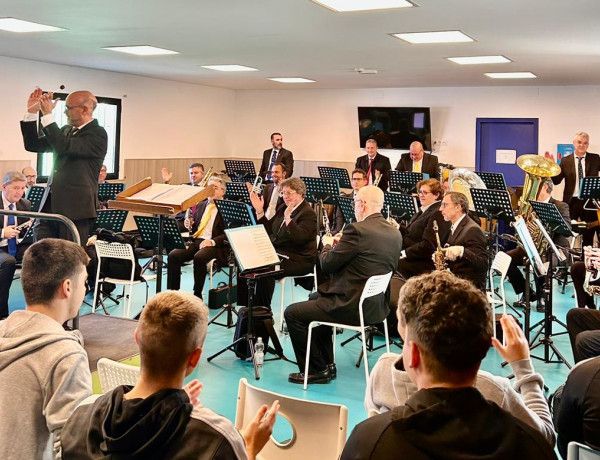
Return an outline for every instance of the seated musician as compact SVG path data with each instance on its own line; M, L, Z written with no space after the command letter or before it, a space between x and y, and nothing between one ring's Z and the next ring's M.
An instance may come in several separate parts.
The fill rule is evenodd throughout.
M282 265L283 273L279 274L278 278L289 276L302 275L312 272L314 268L317 246L316 242L317 230L317 221L316 214L305 199L306 193L306 187L303 181L297 178L290 178L281 182L281 186L285 205L278 208L274 217L270 220L266 218L264 210L264 198L253 192L250 195L251 201L257 216L257 223L264 225L278 254L282 256ZM270 308L275 282L275 277L260 279L257 284L257 290L254 300L254 305L266 306ZM247 305L247 286L244 278L238 277L238 305ZM312 277L305 280L310 282L312 288Z
M346 193L342 192L341 196L350 198L354 198L359 190L367 184L367 173L361 169L356 169L352 172L351 179L352 192ZM333 236L341 232L345 224L345 220L341 209L339 206L335 206L332 216L332 225L331 232Z
M194 162L188 167L190 182L184 184L194 186L199 186L201 182L205 175L204 166L200 163ZM178 212L175 217L178 227L182 233L186 231L184 223L185 217L185 212ZM173 173L169 171L165 166L161 170L162 179L164 184L170 184L173 176Z
M285 165L280 162L276 162L273 166L271 173L272 182L265 185L263 192L264 202L264 206L263 210L267 219L270 220L275 216L277 209L281 206L285 206L281 193L282 189L281 184L287 176L287 171Z
M403 233L403 248L398 265L398 272L402 278L407 279L431 271L435 268L432 257L437 245L433 222L437 222L440 241L445 241L449 235L450 223L445 221L440 210L441 200L444 193L440 182L436 179L426 179L418 182L417 187L421 204L421 210L413 216Z
M525 279L522 273L518 267L524 264L525 252L520 246L506 253L511 256L512 260L507 273L507 276L517 295L521 295L525 290ZM550 177L542 182L537 199L537 201L545 203L555 204L562 217L570 225L569 205L561 201L555 200L551 195L554 185ZM530 289L530 301L538 300L538 309L542 311L543 305L538 298L538 293L541 293L543 278L536 278L536 283L537 289ZM569 243L566 236L559 234L554 234L553 239L554 243L563 247L568 247ZM524 306L523 297L513 305L520 308Z
M0 220L0 320L5 319L9 314L8 305L9 293L16 267L16 263L21 261L24 253L29 245L19 243L18 238L24 236L28 228L18 229L15 227L29 221L30 220L4 215ZM27 179L23 174L17 171L12 171L5 174L2 185L2 198L4 210L13 210L26 211L30 210L31 206L29 201L23 198L26 188Z
M469 206L468 199L463 193L450 191L444 196L440 209L445 220L451 223L450 233L443 251L446 262L450 271L458 277L471 281L478 288L484 291L488 272L488 264L487 241L482 229L468 216Z
M214 195L195 206L192 210L190 218L186 220L185 224L193 238L192 243L185 249L174 249L168 255L167 282L167 289L180 290L181 268L184 263L193 259L194 263L194 282L193 293L201 299L207 270L206 263L215 258L222 264L227 264L227 252L224 246L225 239L224 226L222 218L213 201L223 199L226 191L226 186L222 178L212 177L208 183L208 187L214 187Z
M600 248L594 248L587 245L584 249L584 261L580 261L573 264L570 269L577 301L577 306L580 308L596 309L594 298L584 287L588 270L593 270L597 268L596 265L600 265ZM600 277L589 275L588 285L596 288L592 290L598 291L597 287L600 285Z

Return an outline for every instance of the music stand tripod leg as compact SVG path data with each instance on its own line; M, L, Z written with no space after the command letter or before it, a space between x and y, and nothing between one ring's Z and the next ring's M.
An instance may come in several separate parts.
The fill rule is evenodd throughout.
M234 327L235 325L233 321L233 314L238 315L236 310L232 303L231 295L233 284L233 274L235 267L235 260L234 255L231 249L229 251L228 260L229 272L228 281L227 304L223 306L219 312L208 322L208 325L215 323L214 324L228 328L228 329ZM216 322L217 319L226 312L227 316L226 322L225 324Z

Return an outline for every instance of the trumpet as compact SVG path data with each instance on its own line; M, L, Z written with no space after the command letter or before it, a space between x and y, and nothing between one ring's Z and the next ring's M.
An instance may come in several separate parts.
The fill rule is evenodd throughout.
M203 187L203 188L207 186L208 182L214 173L212 172L213 168L212 165L207 172L205 174L199 183L198 186Z
M253 192L257 194L258 195L262 193L262 184L263 180L261 176L257 175L250 191L251 193Z
M440 271L449 270L445 260L445 256L441 244L439 234L439 229L438 224L435 219L433 222L433 229L435 233L437 246L436 250L434 254L434 261L435 269Z
M378 170L377 172L376 170L376 177L372 185L377 187L383 175L382 173L379 173L379 175L377 175Z

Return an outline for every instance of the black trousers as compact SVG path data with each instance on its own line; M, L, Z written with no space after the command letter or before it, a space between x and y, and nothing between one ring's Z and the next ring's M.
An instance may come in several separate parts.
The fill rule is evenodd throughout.
M21 260L25 251L29 245L19 245L17 248L17 253L15 258L8 253L8 246L0 247L0 319L6 318L9 314L8 302L10 289L13 279L16 268L16 263Z
M600 356L600 311L581 308L574 308L569 311L566 318L567 326L573 353L576 363L585 359Z
M63 223L55 221L48 221L39 219L34 228L34 236L35 242L45 238L57 238L72 241L74 241L71 231ZM85 246L90 234L91 229L95 220L94 218L73 221L77 230L80 240L80 245Z
M200 245L204 239L196 239L185 249L174 249L168 254L167 271L167 289L176 290L180 290L181 270L183 264L188 261L193 260L194 274L194 283L193 292L195 296L202 298L202 293L207 273L207 263L211 260L216 258L219 262L223 264L227 263L223 256L223 251L217 247L211 246L200 249Z
M597 213L593 211L584 210L584 205L587 200L582 200L578 198L572 198L569 204L570 214L571 219L580 219L586 222L593 222L597 220ZM600 227L598 226L585 230L582 234L582 240L583 246L589 246L593 245L594 234L599 232ZM598 233L600 239L600 232L599 234Z
M587 307L591 309L595 309L594 298L585 291L583 287L586 274L586 270L584 262L577 262L572 265L570 271L577 300L577 305L582 308ZM591 284L596 285L600 284L600 281L596 281Z

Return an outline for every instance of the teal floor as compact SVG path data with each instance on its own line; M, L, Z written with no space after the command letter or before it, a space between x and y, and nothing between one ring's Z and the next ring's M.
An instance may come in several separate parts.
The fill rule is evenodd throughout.
M349 412L348 435L356 424L366 418L363 402L366 383L363 368L356 368L354 364L361 349L359 341L355 341L343 348L338 347L336 351L336 361L338 372L338 379L326 385L310 385L306 392L301 386L286 382L288 373L298 371L295 365L281 360L266 362L260 381L254 380L252 364L240 360L229 350L209 363L205 359L233 341L234 329L210 325L200 365L190 378L197 378L204 383L201 399L204 404L233 421L235 417L238 382L243 376L251 383L262 388L294 397L347 405ZM542 360L534 359L535 370L543 375L546 384L551 392L566 380L568 369L566 365L559 363L546 363ZM575 305L572 285L568 285L565 294L561 294L558 286L554 287L554 311L559 320L564 322L567 311ZM494 349L490 350L482 365L483 369L499 375L509 376L510 369L501 367L502 360ZM571 364L573 360L570 344L566 333L553 337L554 343ZM14 282L11 291L11 310L25 308L20 282ZM137 285L134 289L131 316L137 315L144 301L145 291L143 285ZM192 266L186 266L182 278L182 289L192 291ZM280 335L286 357L294 359L291 342L286 336ZM273 303L275 318L279 318L280 287L277 283ZM294 293L294 301L305 300L308 292L296 286ZM123 309L121 305L107 306L111 315L121 316ZM505 285L508 299L511 303L517 299L509 283ZM378 356L383 353L383 349L370 354L369 360L371 367L375 364ZM532 312L532 325L543 318L542 313ZM217 274L213 282L226 281L224 274ZM543 347L538 347L532 354L543 357ZM84 304L80 314L90 313L90 307ZM290 303L289 282L285 301L286 305ZM565 331L562 327L554 325L554 332ZM154 293L155 283L150 282L150 292ZM218 310L210 310L210 316L215 315ZM341 338L350 336L347 331ZM86 300L91 301L91 295ZM399 352L398 348L391 350Z

